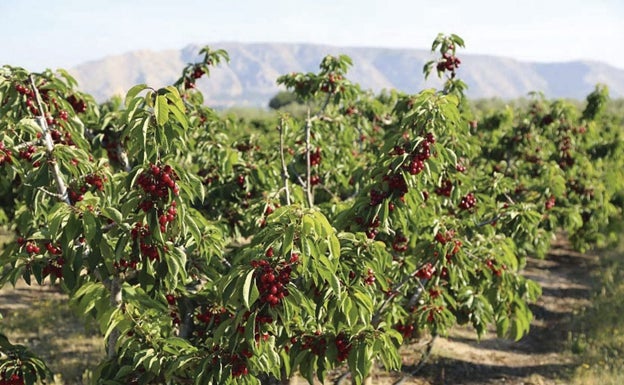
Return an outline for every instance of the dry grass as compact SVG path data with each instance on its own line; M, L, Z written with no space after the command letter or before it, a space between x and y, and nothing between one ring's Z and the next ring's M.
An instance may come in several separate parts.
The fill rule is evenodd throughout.
M601 259L601 266L593 274L595 285L594 294L591 303L575 320L575 333L571 334L569 344L571 350L577 354L582 362L581 366L577 369L573 378L572 385L617 385L624 384L624 240L617 250L605 254Z
M97 329L93 326L86 326L73 312L68 305L66 297L57 288L49 286L35 286L29 287L23 284L18 284L15 288L5 287L0 292L0 312L3 316L2 325L2 330L12 342L24 345L28 347L45 361L56 376L56 384L82 384L90 371L105 355L102 339Z

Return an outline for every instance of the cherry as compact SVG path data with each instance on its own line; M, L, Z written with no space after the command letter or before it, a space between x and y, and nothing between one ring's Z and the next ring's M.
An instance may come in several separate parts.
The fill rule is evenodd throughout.
M407 244L408 240L403 234L399 233L397 233L393 241L392 245L393 249L397 252L404 252L407 250L408 246Z
M551 210L554 206L555 208L556 200L556 199L554 195L551 195L545 203L545 209L547 210Z
M376 279L374 275L374 271L373 270L369 268L366 276L364 279L364 283L367 285L373 285Z
M311 166L315 166L320 164L322 159L321 154L321 150L318 146L315 151L310 153L310 164Z
M427 280L431 279L436 270L434 266L430 263L427 263L416 272L416 277L423 279L427 279Z
M266 260L253 260L251 263L252 267L256 269L255 275L256 277L256 286L258 287L260 294L260 301L268 304L272 307L277 306L285 296L289 294L285 286L290 282L290 276L292 269L289 263L284 262L280 262L274 267Z
M459 205L460 209L464 210L468 210L474 207L475 207L477 201L475 196L473 193L469 193L461 199L461 201Z
M348 337L343 333L341 333L336 336L334 343L336 347L338 352L338 357L337 355L338 362L342 362L346 360L350 352L352 345Z
M450 197L453 187L453 186L452 182L448 179L444 179L442 182L441 186L435 189L435 193L438 195L443 196Z

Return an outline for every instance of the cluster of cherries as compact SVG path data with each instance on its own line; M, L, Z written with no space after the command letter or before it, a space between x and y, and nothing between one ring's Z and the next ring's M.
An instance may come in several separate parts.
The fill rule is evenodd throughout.
M202 177L202 184L206 185L210 185L214 182L218 182L219 178L217 167L213 165L209 169L203 168L198 172L198 176Z
M325 354L328 346L328 338L319 331L316 331L312 334L303 335L298 338L293 336L290 343L294 346L298 344L301 350L309 350L313 355L321 356ZM342 362L347 359L352 348L352 344L349 338L346 334L341 332L333 338L333 342L337 350L337 358L338 362Z
M404 196L408 191L408 187L403 174L399 172L387 175L382 178L382 186L370 190L370 205L375 206L381 204L386 199L392 196L397 196L399 200L403 200ZM402 169L412 175L418 175L425 167L425 163L431 156L431 145L436 142L435 136L431 132L423 134L425 139L418 144L415 149L410 151L409 162L404 162ZM408 151L409 142L402 146L396 145L389 155L402 156Z
M429 323L433 323L437 314L440 314L444 308L443 306L432 306L428 311L427 320Z
M196 85L196 81L202 77L205 73L205 71L201 66L197 65L196 65L191 73L185 77L184 83L184 87L187 89L194 89Z
M320 147L317 147L314 152L310 152L310 165L313 166L319 166L322 160L321 150Z
M254 331L254 338L256 343L260 343L261 340L265 342L269 340L271 334L261 331L262 325L266 324L270 324L274 322L274 318L270 315L264 314L255 314ZM247 311L244 315L242 321L244 322L236 327L239 334L244 335L245 333L245 327L248 323L249 318L252 314L251 312ZM233 313L229 316L233 319Z
M63 278L63 273L62 269L65 262L64 258L62 256L58 256L55 258L50 260L47 265L43 268L42 273L43 277L51 275L57 278Z
M83 113L87 110L87 106L86 102L82 99L78 98L74 95L70 95L66 100L68 101L76 113Z
M379 218L376 216L371 220L367 222L361 217L358 216L354 219L357 224L362 227L366 228L366 234L369 239L373 239L377 236L379 227L381 223Z
M408 248L408 241L407 237L403 234L399 232L397 232L392 242L392 246L393 250L400 253L405 252Z
M172 192L176 197L179 193L179 188L175 181L179 179L179 178L173 169L168 165L160 166L155 164L151 164L150 169L142 172L138 177L136 182L139 187L141 187L146 195L144 202L149 202L144 205L155 204L155 203L164 201L169 196L169 192Z
M33 155L34 155L36 151L36 147L34 145L30 145L26 147L26 148L19 151L19 156L20 158L28 161L32 161Z
M71 137L71 133L69 132L62 133L58 129L52 128L51 130L50 128L50 133L52 140L54 144L62 144L70 146L74 145L74 143ZM40 135L40 134L36 135L39 139Z
M571 138L568 136L564 136L561 140L559 146L560 152L560 158L558 163L561 168L565 169L574 165L575 161L573 157L570 152L572 148Z
M158 219L161 232L165 232L168 223L172 223L175 219L177 214L177 205L176 201L172 201L169 207L166 211L162 210L159 210L159 215Z
M249 372L246 359L250 358L254 355L250 350L245 350L239 354L232 354L230 358L230 363L232 366L231 373L233 377L240 377L249 374Z
M124 258L120 258L120 260L113 263L113 267L117 270L121 272L124 272L129 269L134 270L136 270L138 266L138 261L136 260L127 260Z
M469 193L463 197L462 198L459 205L459 208L463 210L469 210L476 206L477 201L475 196L473 193Z
M454 75L455 71L459 66L461 64L461 60L449 52L443 54L442 59L438 61L436 67L437 71L441 72L448 71ZM450 48L451 51L454 48Z
M175 325L179 325L181 322L181 320L178 313L175 308L177 300L175 296L172 294L167 294L165 297L168 304L171 309L170 314L170 316L172 320L172 324Z
M367 271L366 276L362 279L364 280L364 284L369 285L369 286L374 284L376 280L373 270L369 268Z
M498 277L502 276L502 271L506 270L507 266L503 263L498 269L496 262L492 259L488 259L486 262L486 266Z
M453 183L448 179L444 179L441 184L440 186L435 189L435 193L440 196L443 196L450 197L452 192L453 187Z
M247 360L253 356L253 352L246 348L242 348L240 352L230 352L223 349L218 345L214 345L212 348L212 361L214 365L218 365L219 363L223 363L231 365L231 375L234 377L241 377L249 374L249 372Z
M85 183L78 187L68 189L68 193L70 201L74 204L83 200L84 198L84 194L88 191L90 187L94 187L98 191L104 191L104 182L106 182L107 178L94 173L85 176L84 181ZM75 164L78 162L75 159L71 161Z
M35 104L35 94L30 88L20 84L16 84L15 87L16 91L20 94L26 96L26 101L25 103L31 113L36 116L40 116L41 113ZM49 114L46 114L45 118L48 125L58 125L60 121L67 121L69 117L69 113L65 110L61 110L59 105L56 99L52 99L51 101L55 108L58 112L56 118ZM82 113L86 111L87 106L85 101L76 97L75 95L70 95L66 100L68 101L76 113ZM49 90L44 88L39 90L44 104L49 105L50 101Z
M341 333L336 336L334 343L337 349L338 353L337 358L339 362L343 362L348 358L352 345L347 335L343 333Z
M24 385L24 380L23 376L19 373L15 372L10 375L8 375L5 373L0 374L0 385Z
M134 227L131 231L131 235L132 239L139 241L139 246L140 254L145 257L152 261L159 260L160 256L159 255L158 248L153 244L146 239L149 238L150 232L148 224L142 224L137 222Z
M36 106L34 101L35 95L33 91L28 87L21 84L16 84L15 89L18 93L27 97L26 101L26 105L31 113L36 116L40 116L40 112ZM47 124L52 124L49 120Z
M238 174L236 178L236 184L242 189L246 188L245 187L246 178L245 175L241 174Z
M274 212L274 208L270 205L268 205L265 210L261 220L260 223L260 227L265 227L267 223L267 217ZM274 206L278 207L281 205L277 204Z
M400 333L401 333L404 339L408 339L412 337L413 336L416 329L413 324L406 325L401 322L400 322L395 325L395 329Z
M107 180L107 178L94 173L85 176L85 182L86 184L94 187L99 191L103 191L104 187L103 183Z
M375 206L381 204L388 196L389 195L385 192L374 188L370 190L370 204L371 206Z
M436 268L431 263L427 263L421 267L415 274L415 276L421 279L430 280L436 272Z
M326 82L325 80L321 82L320 90L323 92L332 94L338 91L345 91L343 86L338 87L337 82L343 79L342 75L329 73Z
M321 356L325 354L327 347L327 341L326 336L322 335L320 331L316 331L313 335L304 335L298 340L294 336L291 340L291 343L294 345L299 342L300 344L301 350L310 350L314 355Z
M583 196L584 196L590 199L593 198L594 194L594 189L585 187L582 183L577 180L573 179L569 179L567 183L567 188L573 191L577 194Z
M28 241L22 237L21 236L16 239L17 244L20 246L24 246L25 251L29 254L39 254L41 250L40 249L40 248L36 243L32 241Z
M555 207L556 201L556 199L554 195L551 195L547 200L545 203L545 208L546 210L550 210Z
M435 240L442 245L444 245L452 241L453 243L453 247L450 252L447 253L446 258L449 263L453 256L457 254L460 250L463 245L462 241L458 239L454 239L455 234L455 230L449 230L444 233L438 232L435 237Z
M416 149L410 153L411 156L409 164L404 164L404 169L412 175L416 175L420 173L425 167L425 163L431 156L431 145L436 142L435 136L429 132L425 134L425 140L420 142Z
M4 142L0 140L0 166L4 165L5 163L7 164L11 164L12 162L12 152L10 149L6 148Z
M207 307L206 309L195 315L196 319L203 324L207 326L210 325L214 328L218 327L223 321L229 318L232 318L232 314L227 312L227 310L223 307ZM206 332L200 329L196 332L199 337L205 336Z
M255 260L251 262L252 267L256 270L254 274L256 278L256 285L260 294L260 302L269 304L269 306L274 307L278 305L284 297L289 295L287 287L290 281L292 269L292 263L298 262L298 255L293 253L289 262L282 261L273 266L269 261L274 255L274 251L271 246L265 253L267 259Z
M62 268L65 263L60 245L54 245L50 242L45 242L45 248L52 257L42 271L43 276L53 275L57 278L63 278ZM37 255L42 252L41 248L35 241L27 240L21 236L16 239L17 244L22 247L23 247L24 251L30 255Z
M169 207L165 208L170 195L170 192L177 196L179 193L179 188L175 181L179 178L173 169L168 165L161 166L152 164L149 169L141 173L137 179L137 183L145 194L144 198L139 204L139 208L145 212L147 212L154 208L158 209L158 219L161 232L165 232L169 223L175 221L177 213L177 205L176 201L170 201Z

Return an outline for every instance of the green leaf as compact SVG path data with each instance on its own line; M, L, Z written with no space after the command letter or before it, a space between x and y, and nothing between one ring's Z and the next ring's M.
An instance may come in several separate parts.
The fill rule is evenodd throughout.
M293 247L293 243L295 231L295 227L294 226L290 226L288 227L287 227L284 234L284 238L282 243L281 252L282 255L287 255L287 253L291 251Z
M254 275L255 271L251 270L247 275L244 282L242 294L243 296L243 302L246 308L250 310L250 305L253 304L258 297L259 293L254 280Z
M169 105L169 110L172 112L176 119L183 127L186 131L188 128L188 120L186 116L182 110L176 105Z
M89 211L85 211L83 214L83 225L84 235L86 239L89 243L93 241L94 237L96 236L99 231L97 228L97 224L95 216Z
M159 126L163 126L168 120L169 108L166 96L162 95L158 95L157 98L156 103L154 107L154 114L156 115L156 119Z
M141 91L142 91L149 87L145 84L139 84L134 86L127 92L125 102L125 106L127 109L131 102Z
M108 218L112 219L114 222L118 224L123 222L123 218L122 213L118 210L112 207L106 207L101 209L102 214Z
M337 237L333 234L329 236L329 247L330 253L333 258L339 258L341 250L340 249L340 243Z

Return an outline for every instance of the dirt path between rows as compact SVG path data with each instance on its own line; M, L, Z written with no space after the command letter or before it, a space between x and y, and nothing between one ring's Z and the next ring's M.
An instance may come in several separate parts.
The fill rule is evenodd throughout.
M530 306L535 316L529 334L517 342L496 338L493 330L482 341L477 341L474 331L467 328L455 328L447 338L438 337L434 342L431 357L414 378L407 378L402 384L435 385L458 384L463 385L492 384L519 385L538 385L567 384L566 378L578 365L573 354L567 348L574 315L588 305L591 288L590 270L597 262L596 256L582 254L574 251L565 242L557 241L546 260L529 259L523 275L537 282L542 286L543 294L536 304ZM402 377L398 374L393 376L381 375L373 378L372 384L391 384Z
M557 242L545 260L529 259L524 273L527 277L536 281L542 286L543 294L537 303L531 306L534 316L530 333L518 342L496 338L493 331L480 341L476 340L475 333L467 328L455 328L447 338L439 337L435 340L430 358L415 377L404 377L403 385L444 385L448 384L471 385L483 384L540 385L565 384L566 373L570 373L577 365L575 358L566 348L571 330L571 322L575 313L589 304L591 267L597 263L597 257L574 252L563 242ZM20 313L44 298L60 300L61 295L55 289L34 285L30 287L21 284L15 289L8 287L0 291L0 311L6 316L16 312ZM372 384L392 384L403 377L400 373L389 374L379 372L372 377ZM64 351L57 352L57 357L75 354L84 354L86 350L68 345L53 347ZM297 379L292 384L304 384L305 380ZM47 331L38 330L39 338L43 337ZM37 345L27 340L18 341L30 345ZM57 336L61 330L54 330ZM94 352L96 357L102 352Z

